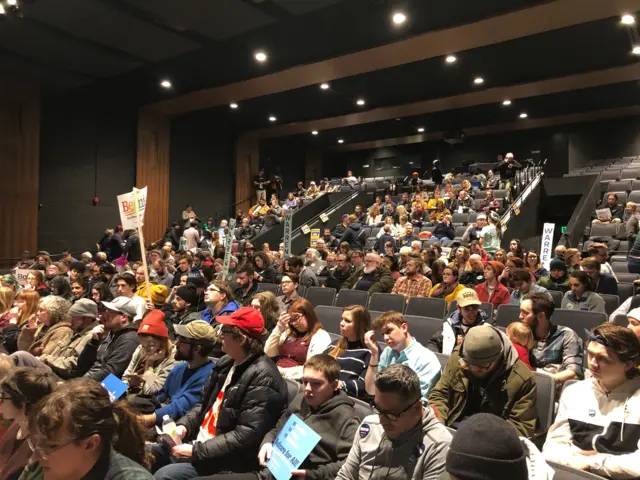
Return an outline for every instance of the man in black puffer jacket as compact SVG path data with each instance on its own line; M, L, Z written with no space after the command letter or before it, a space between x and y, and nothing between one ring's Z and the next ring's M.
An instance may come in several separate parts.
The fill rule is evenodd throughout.
M229 316L216 318L223 325L221 334L222 348L226 355L217 362L203 390L201 401L188 413L177 421L179 435L186 443L170 448L165 444L153 445L155 480L189 480L193 478L225 472L249 472L259 469L257 458L261 440L276 424L287 404L287 387L275 364L263 353L264 345L263 337L264 321L260 312L250 307L243 307ZM176 325L177 341L185 341L181 334L187 325ZM170 464L172 457L179 462Z
M363 230L360 223L357 223L357 218L354 214L349 217L350 222L340 239L339 244L345 242L349 244L352 250L361 250L365 246L366 240L363 235Z

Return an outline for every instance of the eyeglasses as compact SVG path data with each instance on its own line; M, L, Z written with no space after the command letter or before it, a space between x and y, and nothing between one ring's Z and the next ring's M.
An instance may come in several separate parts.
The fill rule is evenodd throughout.
M27 441L28 446L36 457L42 460L47 460L50 455L70 444L74 443L77 440L75 439L61 445L45 449L45 448L36 447L32 442L31 438L28 438ZM86 438L91 435L86 436L82 438Z
M290 321L293 323L295 323L299 321L303 316L302 314L292 314L294 315L290 315Z
M176 343L180 342L180 343L192 345L194 345L197 343L190 339L177 335L176 338ZM217 328L220 329L221 329L222 325L221 325Z
M418 398L402 410L402 411L398 412L384 411L378 408L374 401L373 405L372 403L372 408L375 414L379 416L383 416L387 418L392 421L398 421L401 417L404 414L408 411L422 399Z

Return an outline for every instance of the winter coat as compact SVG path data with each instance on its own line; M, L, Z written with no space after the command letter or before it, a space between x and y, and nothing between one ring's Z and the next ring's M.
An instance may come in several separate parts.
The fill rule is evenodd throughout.
M394 283L390 270L381 265L374 272L374 282L369 291L370 294L377 293L391 293ZM360 266L343 284L342 289L353 289L364 275L364 266Z
M435 333L431 338L426 346L430 350L437 353L443 353L449 355L463 340L466 333L462 327L462 318L459 310L456 310L452 315L443 322L443 327L441 331ZM490 322L487 313L483 310L479 310L477 315L476 322L468 328L470 328Z
M130 362L133 354L139 344L139 339L137 333L138 325L134 324L130 324L118 332L110 332L102 342L91 339L87 344L78 359L78 368L79 372L85 372L84 377L92 379L99 382L105 379L109 374L113 374L117 377L121 378Z
M482 391L483 399L478 412L464 412L469 396L470 382L466 372L459 364L460 353L463 349L464 342L451 354L441 377L429 397L429 404L440 421L448 427L462 420L463 413L468 415L472 413L492 413L502 418L514 426L522 436L530 437L534 434L537 416L536 407L536 395L537 389L534 375L524 363L519 360L517 352L505 334L496 329L503 343L503 355L501 364L490 376Z
M298 468L306 471L305 479L314 480L334 480L338 471L348 456L353 440L361 420L354 409L354 401L343 392L338 392L330 399L316 409L309 406L301 392L293 400L274 428L264 437L262 444L274 442L291 415L296 415L309 427L320 436L320 441ZM273 475L265 468L260 471L259 476L260 480L274 480Z
M345 230L339 242L341 244L344 242L348 242L352 250L362 250L364 246L366 240L363 236L363 231L360 223L354 223L349 224Z
M61 322L50 326L46 331L43 325L37 328L30 328L26 326L22 329L18 338L18 350L26 351L37 357L44 354L47 355L55 351L59 346L68 344L73 335L73 331L70 323L65 322Z
M175 346L172 346L165 359L155 368L145 371L141 376L143 381L138 392L139 395L149 396L154 395L161 390L170 372L178 363L175 359ZM145 353L141 344L135 350L128 366L123 375L122 379L124 383L128 384L128 376L135 374L141 363L144 362Z
M200 475L210 475L219 471L232 471L240 473L258 470L257 456L262 439L273 428L284 411L287 404L287 387L276 366L265 354L250 355L244 362L235 367L232 379L225 389L223 402L217 415L216 432L215 437L204 442L194 442L191 462ZM225 382L227 375L234 363L232 358L225 355L216 364L204 388L200 402L188 413L176 423L185 427L187 431L184 441L192 441L196 439L205 417L214 403Z
M51 352L40 355L40 360L48 364L57 375L64 379L80 376L83 373L75 374L79 356L82 352L92 337L92 331L98 324L97 320L78 333L72 332L72 335L65 344L59 343Z
M510 300L510 294L509 290L505 286L498 282L497 285L493 291L491 297L489 297L488 287L486 281L474 287L480 301L483 302L488 302L492 304L495 311L501 304L509 304Z
M443 222L437 224L432 232L432 236L438 238L442 238L446 237L452 240L455 238L455 231L454 227L450 224L448 225Z

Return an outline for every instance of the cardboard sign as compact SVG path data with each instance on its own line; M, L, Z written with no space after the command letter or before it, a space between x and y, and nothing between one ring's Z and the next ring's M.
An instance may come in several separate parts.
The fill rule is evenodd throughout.
M302 233L306 235L310 233L311 230L309 226L305 224L301 228Z
M121 380L113 374L109 374L103 381L101 384L109 393L110 401L113 403L123 395L128 389L128 385Z
M605 208L601 209L596 209L595 211L598 219L601 220L607 220L612 218L612 214L610 209L608 208Z
M321 213L319 217L322 222L325 223L329 220L329 216L325 213Z
M284 217L284 239L283 237L284 245L284 256L288 258L291 254L291 243L292 225L293 209L286 209Z
M545 269L549 270L550 266L550 261L552 257L554 248L553 245L553 239L555 228L555 224L551 223L544 223L542 236L541 237L541 253L540 258L541 262Z
M266 465L269 470L277 480L289 480L292 476L291 472L298 469L301 464L308 456L320 440L320 436L305 424L300 418L292 414L278 435L273 444L273 453Z
M320 237L320 229L311 229L310 242L310 247L315 248Z
M27 279L27 277L30 271L29 269L16 269L14 272L14 276L21 286L25 286Z
M231 218L228 223L229 233L225 238L225 255L223 265L223 280L227 279L229 275L229 269L234 235L233 233L235 229L236 222L236 218Z
M120 213L121 223L124 230L140 228L144 223L144 213L146 208L147 194L147 186L139 190L135 188L131 192L116 196Z

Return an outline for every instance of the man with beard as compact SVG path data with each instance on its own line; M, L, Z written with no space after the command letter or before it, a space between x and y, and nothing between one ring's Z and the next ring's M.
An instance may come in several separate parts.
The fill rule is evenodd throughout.
M531 353L535 359L536 367L551 373L557 385L561 385L568 380L583 378L583 343L580 337L569 327L553 325L550 320L555 309L554 303L545 294L535 293L528 296L522 303L520 307L520 320L531 328L536 342Z
M471 270L462 273L459 278L459 283L473 289L477 285L481 284L485 281L484 274L484 265L481 256L476 254L472 254L469 258L468 262L471 268Z
M537 283L548 290L560 291L564 294L570 289L568 276L567 273L567 267L564 261L554 257L550 262L550 269L549 274L540 278Z
M154 399L158 406L154 413L140 416L142 423L148 426L161 425L164 416L167 415L172 419L176 420L180 418L193 408L200 400L200 392L210 374L214 364L209 358L217 339L214 328L205 321L197 320L186 325L182 334L177 336L175 347L175 359L181 362L168 375L164 385Z
M338 292L342 286L347 280L353 272L349 256L346 254L341 253L337 255L336 268L331 272L325 281L324 286L331 288L335 288Z
M390 293L394 284L393 278L389 269L382 265L382 259L378 254L372 253L368 253L365 258L365 262L364 266L357 269L343 285L343 289L351 289L367 291L371 294L376 293Z
M178 288L171 304L174 313L170 316L170 323L174 325L179 324L185 324L201 319L201 311L199 310L200 298L194 285L190 283ZM171 331L172 329L170 326L170 335L173 336Z

